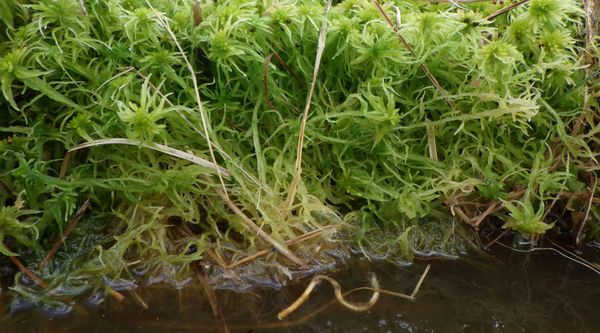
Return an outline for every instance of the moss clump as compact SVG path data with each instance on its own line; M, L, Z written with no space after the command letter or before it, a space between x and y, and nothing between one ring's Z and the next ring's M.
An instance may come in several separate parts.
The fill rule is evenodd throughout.
M339 1L325 17L323 2L257 1L251 0L199 1L200 11L188 0L89 0L81 3L74 0L7 0L0 8L0 69L2 92L0 99L0 185L2 255L22 254L33 269L83 201L90 198L93 208L70 237L64 247L48 269L38 272L58 294L69 285L79 291L102 288L104 281L132 280L139 275L182 282L189 274L189 263L201 259L232 262L269 246L249 225L246 216L278 244L329 225L347 225L365 251L396 253L407 258L415 251L441 251L457 242L452 215L474 225L487 206L504 202L506 207L493 214L510 219L504 227L531 234L541 234L552 225L541 221L550 207L580 211L595 188L597 144L596 103L585 97L596 89L597 66L585 68L584 52L594 51L579 35L585 18L574 0L536 0L494 19L485 17L499 8L490 4L474 4L465 11L451 4L428 5L423 2L397 1L398 12L387 3L383 10L400 21L399 32L413 49L409 52L369 0ZM325 18L329 21L322 59L304 135L301 177L289 212L283 207L293 178L301 115L315 64L319 31ZM266 260L269 274L288 273L289 261L273 255ZM69 150L87 141L89 148L73 152L66 176L61 178L61 161ZM326 260L308 246L299 245L293 249L299 257ZM434 86L422 68L427 67L445 92ZM388 231L383 239L372 234L379 229ZM596 220L588 223L591 231L599 229ZM592 205L589 216L599 216Z

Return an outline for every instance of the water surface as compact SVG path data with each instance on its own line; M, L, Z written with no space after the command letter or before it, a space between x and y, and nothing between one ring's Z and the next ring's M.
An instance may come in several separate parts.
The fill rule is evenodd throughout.
M497 247L490 257L470 256L457 260L421 260L410 266L400 267L387 263L370 263L364 259L356 261L334 274L344 290L368 285L368 272L376 272L382 288L409 294L428 262L432 266L415 302L383 295L375 307L365 313L354 313L333 302L333 289L324 283L317 288L308 302L284 321L279 321L275 315L300 295L308 283L308 279L282 290L258 289L246 293L218 290L217 294L231 332L500 332L600 332L600 275L585 267L550 251L520 253ZM137 292L148 306L145 310L132 294L126 293L127 299L121 303L109 299L100 305L78 304L69 315L50 317L39 308L11 312L9 305L4 306L4 317L0 323L0 332L81 332L92 333L127 332L138 333L217 332L210 307L199 284L176 291L171 286L155 284ZM369 292L352 294L354 300L368 300ZM589 251L598 254L598 250L593 248ZM3 304L11 303L6 297Z

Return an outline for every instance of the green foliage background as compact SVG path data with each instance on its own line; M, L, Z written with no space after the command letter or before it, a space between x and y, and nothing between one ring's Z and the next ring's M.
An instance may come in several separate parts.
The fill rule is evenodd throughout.
M291 215L285 217L281 211L293 174L301 115L310 83L325 3L318 1L243 0L199 1L203 20L195 25L192 0L150 0L157 14L142 0L85 0L85 11L76 0L0 1L0 101L0 207L0 251L4 255L21 254L34 269L81 203L89 198L93 206L51 266L40 273L55 288L70 286L77 292L102 287L105 280L134 279L137 272L177 282L188 275L188 263L202 258L209 248L231 261L266 247L224 204L215 190L220 186L212 169L141 147L118 145L95 146L75 153L65 178L59 177L62 160L69 148L99 139L124 138L148 144L162 144L210 160L191 75L182 56L160 20L166 20L194 69L218 162L230 175L225 181L230 198L279 243L328 225L345 225L364 250L410 257L414 251L450 251L456 241L451 214L457 209L477 215L493 202L505 202L508 209L494 213L507 221L504 227L536 236L554 225L549 203L559 200L563 212L582 210L586 198L564 201L561 194L594 191L590 176L596 176L597 132L594 95L586 100L585 90L596 87L597 68L587 66L583 54L597 54L596 45L584 44L584 12L574 0L535 0L489 22L485 17L499 8L488 2L469 4L467 11L447 3L433 4L417 1L390 1L382 5L393 19L399 11L400 31L416 54L409 53L369 0L337 1L327 16L329 24L323 58L307 124L302 178ZM451 107L419 67L425 63L450 97ZM598 211L592 206L588 239L598 237ZM265 260L275 272L286 273L289 264L272 256ZM308 246L294 249L306 257L320 258ZM34 290L17 283L15 290L31 296ZM194 232L186 234L182 223ZM561 226L571 228L567 219Z

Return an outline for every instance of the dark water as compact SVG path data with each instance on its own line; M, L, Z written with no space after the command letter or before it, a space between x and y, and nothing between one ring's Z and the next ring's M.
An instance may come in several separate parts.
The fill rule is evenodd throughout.
M418 261L412 266L404 267L358 260L335 275L344 290L367 285L368 272L376 272L382 288L409 294L427 263L432 266L415 302L382 295L376 306L366 313L354 313L333 302L333 289L324 283L315 290L309 301L284 321L279 321L276 316L278 311L290 304L304 289L308 280L283 290L256 290L242 294L225 291L216 291L231 332L491 332L600 332L600 274L550 251L538 251L531 253L520 253L498 248L493 253L493 258L469 257L453 261L436 260ZM170 332L217 332L209 304L205 301L202 289L198 286L187 287L178 291L163 285L153 285L137 293L149 306L145 310L132 294L126 293L126 300L121 303L111 300L96 306L82 304L75 307L70 315L52 318L47 316L38 308L10 313L9 306L3 309L4 316L0 323L0 332L134 332L139 333ZM353 294L350 298L356 300L367 300L370 295L366 292ZM598 249L589 250L597 255Z

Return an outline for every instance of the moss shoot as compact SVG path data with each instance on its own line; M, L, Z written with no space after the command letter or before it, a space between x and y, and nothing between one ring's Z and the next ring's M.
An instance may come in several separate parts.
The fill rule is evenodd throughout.
M135 281L185 284L193 274L192 263L202 260L230 276L294 277L294 272L330 262L334 249L354 247L367 254L403 259L435 253L455 254L470 237L468 230L486 227L496 235L505 231L534 243L546 234L569 234L577 245L600 239L600 211L597 206L599 136L598 115L598 33L592 10L573 0L532 0L498 13L509 4L411 1L336 0L330 10L324 1L250 0L2 0L0 10L0 265L13 268L8 258L18 259L48 285L44 288L16 269L3 270L4 278L14 276L11 289L30 300L52 304L75 295L131 288ZM89 199L91 206L67 237L62 238L77 211ZM64 244L47 264L39 265L56 242Z

